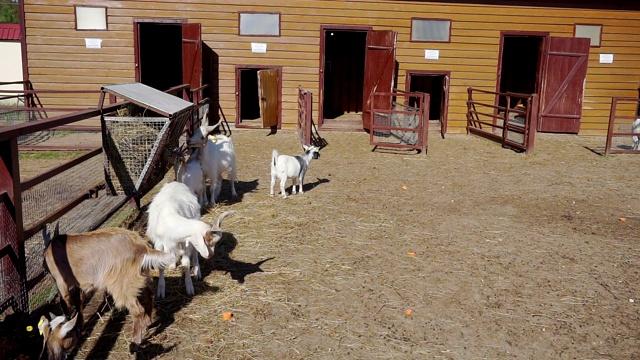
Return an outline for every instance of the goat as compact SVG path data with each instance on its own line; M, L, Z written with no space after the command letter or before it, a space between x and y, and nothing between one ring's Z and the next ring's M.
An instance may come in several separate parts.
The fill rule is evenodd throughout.
M298 192L303 195L303 180L312 159L317 159L320 157L319 148L314 146L307 146L303 144L304 154L296 156L283 155L279 155L276 149L272 150L271 171L271 177L270 196L274 196L274 188L277 177L280 181L280 190L282 199L287 197L285 186L287 179L292 179L292 195L296 193L296 183L298 183Z
M200 149L200 163L206 179L210 180L209 188L210 192L209 205L215 207L215 201L221 191L223 175L226 173L231 184L232 197L237 197L235 186L237 179L237 171L235 149L231 138L222 134L207 136L216 129L220 123L212 126L201 126L195 129L194 133L187 141L188 146Z
M632 124L632 132L635 133L640 133L640 118L637 118ZM633 150L639 150L640 148L640 135L634 135L633 138Z
M149 214L148 225L146 234L154 245L155 249L164 251L181 257L181 263L183 267L187 295L194 295L195 292L191 278L191 271L192 264L197 281L201 279L201 275L198 258L198 253L205 259L213 257L215 246L222 236L221 221L233 211L227 211L220 215L214 227L200 220L200 208L195 195L183 183L175 182L164 184L160 191L154 197L149 207ZM165 297L165 287L164 270L160 268L157 293L157 297L161 299Z
M44 337L43 344L43 348L38 359L44 359L46 352L48 360L63 360L67 358L68 353L77 343L80 337L80 330L81 324L78 323L78 313L69 321L65 315L56 316L50 312L49 317L43 315L40 319L38 326L40 334Z
M43 237L45 242L44 259L44 268L53 276L60 294L63 310L68 317L71 308L75 308L79 314L81 323L83 306L87 296L98 290L104 290L111 295L117 308L126 308L133 319L133 340L128 348L132 353L138 350L143 334L150 322L153 309L152 293L149 284L149 268L163 268L175 263L175 257L171 254L151 249L143 238L138 233L120 228L106 228L84 233L59 235L57 225L52 239L46 225L43 229ZM80 304L75 304L69 292L74 289L80 290ZM138 299L140 294L146 301L144 307Z
M176 180L186 185L192 191L196 194L199 203L201 207L207 205L207 197L205 185L205 177L201 166L199 152L200 154L200 148L192 148L187 160L179 151L176 154L174 169Z

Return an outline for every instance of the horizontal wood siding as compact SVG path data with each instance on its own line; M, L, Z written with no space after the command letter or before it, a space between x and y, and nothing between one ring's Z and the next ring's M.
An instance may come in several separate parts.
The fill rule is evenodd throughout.
M50 0L30 1L25 2L26 31L30 78L37 89L62 89L95 90L104 84L134 81L133 21L137 18L178 18L202 24L202 40L219 55L220 98L221 106L229 121L235 120L235 65L282 66L282 113L283 128L294 129L297 117L297 90L299 85L314 93L313 116L316 120L318 112L320 25L355 25L372 26L376 30L398 30L397 59L399 63L398 88L404 90L406 70L439 70L451 72L448 128L450 132L464 132L467 91L468 86L495 91L501 31L525 31L548 32L552 36L573 37L574 24L603 24L601 48L591 48L583 107L581 134L605 134L612 96L637 97L640 76L640 11L626 11L552 7L486 5L420 1L367 1L361 0L339 1L316 0L302 1L283 0L263 1L236 0L218 1L113 1L103 2ZM237 36L239 11L281 12L281 37L251 37ZM452 19L451 43L409 43L412 17ZM74 4L95 4L108 6L108 31L74 31ZM102 49L85 49L85 38L103 38ZM268 43L267 54L251 53L251 42ZM440 60L424 60L424 49L440 50ZM614 54L614 64L599 64L600 53ZM49 104L61 105L69 101L67 97L46 97ZM86 106L94 106L94 98L86 100Z

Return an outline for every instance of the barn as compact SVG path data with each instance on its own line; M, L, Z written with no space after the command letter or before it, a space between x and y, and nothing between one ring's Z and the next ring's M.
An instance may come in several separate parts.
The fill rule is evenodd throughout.
M212 100L213 117L223 116L236 127L293 129L296 125L299 86L313 94L313 118L319 129L348 131L368 129L370 118L367 107L370 92L394 90L430 93L429 119L445 133L465 132L468 88L504 93L539 93L538 131L593 135L606 135L612 97L638 97L640 69L640 3L620 0L521 0L344 1L322 0L294 1L177 1L25 0L21 12L26 53L24 75L38 89L95 90L106 84L138 81L162 90L187 82L194 90L206 84L205 94ZM50 94L42 99L46 105L64 105L79 99ZM93 106L96 100L87 98L84 105Z

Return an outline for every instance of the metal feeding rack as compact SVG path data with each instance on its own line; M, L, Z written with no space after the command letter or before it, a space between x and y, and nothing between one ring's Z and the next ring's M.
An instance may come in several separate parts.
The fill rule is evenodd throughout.
M101 122L105 160L104 168L107 187L112 194L123 194L133 197L137 200L163 179L170 164L169 155L174 148L180 146L180 137L183 133L185 126L195 110L195 105L180 98L140 83L128 83L103 86L99 105L102 110L106 95L124 100L123 105L115 111L101 114Z

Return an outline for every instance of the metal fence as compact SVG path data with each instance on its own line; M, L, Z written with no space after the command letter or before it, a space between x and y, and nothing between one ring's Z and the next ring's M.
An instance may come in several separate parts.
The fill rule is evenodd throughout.
M502 144L502 146L527 153L533 152L538 114L538 94L501 93L477 89L469 87L467 105L467 133L483 137ZM502 102L505 106L499 106Z
M629 98L613 97L612 101L605 148L605 154L640 153L640 128L633 129L632 125L636 119L640 118L640 98Z
M426 121L429 110L429 94L423 93L414 93L397 91L389 93L372 93L372 109L373 119L370 131L370 142L375 148L383 147L418 150L426 154L428 146L428 125Z

